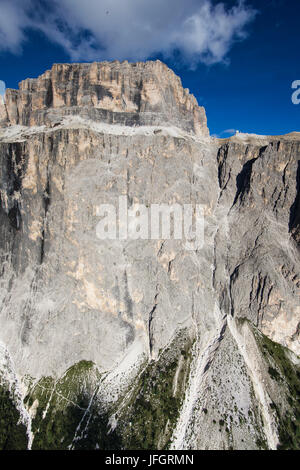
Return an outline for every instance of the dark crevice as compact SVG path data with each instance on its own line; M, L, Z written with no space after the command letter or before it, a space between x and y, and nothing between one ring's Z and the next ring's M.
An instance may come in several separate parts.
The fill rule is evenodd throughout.
M21 227L21 213L19 207L19 205L17 201L14 201L14 206L10 209L8 213L8 217L10 221L11 225L15 230L19 230Z
M237 202L240 197L249 192L253 165L257 158L254 158L250 160L244 165L242 170L238 175L236 179L236 184L237 190L233 205L234 206Z
M143 81L141 80L138 85L137 87L137 91L134 96L133 98L133 102L137 105L137 111L140 112L141 108L142 91L143 87Z
M158 292L157 292L154 299L154 304L149 314L148 329L149 343L149 347L150 355L152 355L153 346L153 342L151 329L153 318L154 312L156 311L157 305ZM158 290L158 285L157 288Z
M236 179L236 185L237 191L235 197L232 208L236 204L238 200L242 198L244 195L249 193L252 173L253 164L260 158L268 146L264 146L260 148L260 149L258 157L252 159L246 162L243 167L241 172L238 175Z
M20 230L22 220L21 215L20 204L14 194L22 190L22 180L24 172L25 159L23 158L24 154L24 143L15 142L14 144L9 144L6 155L6 161L4 177L6 193L9 201L9 206L7 211L5 211L7 215L11 225L14 230ZM1 209L3 205L3 201L0 198Z
M155 304L149 314L148 330L149 336L149 345L150 355L152 354L153 344L151 329L151 327L153 319L153 315L157 307L157 304Z
M50 199L50 178L49 173L48 171L46 188L43 195L43 201L44 217L42 233L41 242L40 260L40 264L42 264L44 260L45 254L45 236L47 220L47 216L51 200Z
M100 101L104 99L106 97L113 99L113 96L111 92L105 87L104 86L95 84L92 88L95 92L97 96L98 101ZM90 86L90 85L88 82L87 89L88 90Z
M218 180L220 189L225 189L226 184L222 181L223 169L226 163L228 157L229 147L228 145L225 146L220 148L218 152L217 158L218 164ZM227 180L227 182L228 182L230 175Z
M295 233L296 229L299 233L300 219L300 161L298 161L298 164L296 180L296 197L294 202L290 209L289 230L293 235L293 236L297 235Z
M53 88L52 81L50 78L48 85L46 96L45 103L47 108L49 108L53 106Z
M232 292L232 288L235 283L235 282L239 275L239 267L241 266L237 266L234 271L231 275L230 278L229 289L230 307L230 313L233 318L234 316L235 311L234 308L234 304Z
M9 145L7 156L7 167L6 172L7 170L8 184L8 195L12 195L15 191L19 191L21 189L22 183L23 170L22 159L24 149L22 143L17 142L12 145Z

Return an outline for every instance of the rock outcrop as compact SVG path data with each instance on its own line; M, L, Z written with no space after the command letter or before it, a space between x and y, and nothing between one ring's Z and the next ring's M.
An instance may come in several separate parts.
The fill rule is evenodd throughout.
M240 134L230 139L220 140L209 137L204 111L181 85L180 80L162 62L133 63L58 64L37 79L21 82L19 91L7 90L5 103L0 108L1 127L0 132L0 246L1 266L0 289L0 340L3 353L0 383L10 407L18 448L25 444L33 448L103 448L108 449L159 448L226 449L299 448L299 335L300 331L299 174L300 135L296 133L279 137L263 137ZM192 250L180 238L98 239L99 205L109 204L120 212L120 196L130 210L139 211L138 203L149 209L153 204L202 206L204 216L204 244ZM0 426L0 443L5 441L5 432ZM20 427L15 426L16 413L21 415Z
M208 135L205 112L203 108L198 106L195 98L189 94L189 90L183 89L179 78L160 61L131 64L127 62L120 63L116 61L112 63L107 62L88 64L56 64L37 79L28 79L21 82L18 90L7 89L6 94L6 107L0 105L0 116L3 125L16 124L28 126L44 124L54 126L65 116L72 115L77 115L96 121L133 126L146 125L170 125L179 127L189 132L193 132L198 135Z

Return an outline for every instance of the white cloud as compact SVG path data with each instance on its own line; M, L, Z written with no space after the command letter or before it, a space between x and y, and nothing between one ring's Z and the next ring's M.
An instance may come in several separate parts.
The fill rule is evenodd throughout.
M6 85L4 81L0 80L0 96L4 96L6 88Z
M226 135L230 135L230 133L232 137L232 135L236 135L237 132L240 132L235 129L227 129L218 134L213 134L212 137L221 138L225 138L222 136Z
M27 8L31 6L31 1L25 0L23 2L19 0L0 0L0 51L9 51L15 53L19 52L21 50L21 46L25 39L24 29L25 29L28 23L27 12L26 14Z
M230 10L220 3L214 6L212 0L51 0L0 0L0 50L17 52L23 43L30 28L41 31L52 41L62 46L73 60L110 60L114 59L143 60L157 53L162 53L164 57L171 57L175 51L179 52L185 62L193 66L200 62L211 64L224 61L234 42L246 38L246 27L255 18L255 11L242 0Z
M238 131L235 129L226 129L228 130L224 130L221 134L234 134Z
M5 94L6 86L4 81L0 80L0 104L3 104L5 101Z

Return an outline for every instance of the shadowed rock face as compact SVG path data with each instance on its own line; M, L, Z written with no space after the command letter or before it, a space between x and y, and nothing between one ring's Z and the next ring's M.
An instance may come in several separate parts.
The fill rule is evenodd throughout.
M299 448L299 406L297 400L299 389L299 304L299 169L300 139L297 133L279 137L261 137L241 134L225 141L208 137L205 112L182 87L179 79L161 62L130 64L108 63L57 65L37 79L21 82L19 91L7 90L5 105L0 110L3 119L0 131L0 343L0 392L10 405L12 420L20 413L22 426L14 429L19 448L26 441L35 448L185 448L214 449ZM196 251L187 250L183 240L99 240L96 235L99 204L112 204L118 209L119 196L125 196L129 209L135 204L200 204L205 212L204 246ZM7 443L5 432L0 425L0 442Z
M234 140L223 145L218 152L220 195L219 203L228 207L227 223L228 237L226 269L230 274L230 281L228 287L228 296L232 298L231 309L234 316L247 317L271 338L289 347L299 354L299 334L300 306L297 300L300 286L299 265L299 193L299 169L300 141L295 135L279 138L271 137L258 145L253 139L242 144ZM217 242L217 272L223 269L224 252L221 241L224 236L224 230L220 229L220 246Z

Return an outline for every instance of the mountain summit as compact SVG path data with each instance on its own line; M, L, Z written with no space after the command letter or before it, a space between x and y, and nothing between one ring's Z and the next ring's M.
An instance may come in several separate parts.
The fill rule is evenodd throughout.
M187 89L183 89L180 79L164 64L160 61L141 63L115 62L68 64L56 64L37 79L27 79L20 83L19 90L6 90L6 109L0 110L3 125L15 124L24 125L49 125L64 116L76 115L102 122L134 126L145 125L173 125L198 135L208 135L205 110L197 104L196 100Z
M204 111L172 71L160 62L130 63L57 64L38 78L22 81L18 90L6 90L5 104L0 104L0 253L1 261L0 294L0 448L67 449L299 449L299 356L300 311L299 302L300 273L299 174L300 136L296 133L278 137L241 134L223 140L210 137ZM168 235L149 236L157 207L175 224ZM113 225L99 238L102 220L109 214L121 223L116 232ZM188 214L193 215L203 213L200 227L187 226ZM202 243L191 244L194 234L203 235ZM179 237L184 232L188 240Z

